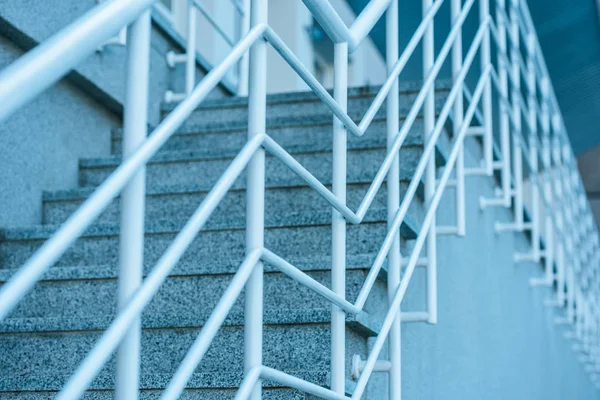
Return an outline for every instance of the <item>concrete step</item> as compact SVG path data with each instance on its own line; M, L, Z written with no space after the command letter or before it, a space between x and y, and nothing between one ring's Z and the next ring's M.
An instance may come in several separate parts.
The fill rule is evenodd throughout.
M328 118L330 121L334 113L312 92L298 92L292 93L277 94L268 96L266 118L272 121L295 120L309 122L318 122ZM248 121L248 100L244 97L236 97L204 101L187 119L186 124L211 124L225 126ZM380 87L361 87L348 90L348 115L356 121L360 120L372 102ZM421 82L402 82L400 89L400 102L399 106L401 115L406 115L413 103L421 86ZM437 91L436 104L441 107L450 88L449 82L439 82L436 86ZM178 105L174 104L163 104L162 109L163 118ZM383 117L387 111L384 104L377 113Z
M164 152L186 150L193 150L199 153L212 154L219 151L227 151L238 150L246 143L248 132L247 123L233 123L225 126L216 124L187 124L178 130L163 146L159 152ZM267 134L285 148L314 145L327 146L331 147L332 135L332 118L327 118L320 122L287 119L280 121L267 120ZM383 117L373 121L363 136L358 137L348 134L348 148L362 148L385 147L386 143L386 121ZM423 141L423 119L417 118L405 141L405 145L421 145ZM121 154L123 129L119 128L112 131L112 154Z
M7 391L12 389L27 390L24 386L31 385L30 376L47 382L46 390L56 389L64 385L64 380L80 363L102 334L99 329L80 329L89 321L78 318L79 326L71 326L71 330L41 332L37 329L0 333L0 348L5 349L0 365L0 376L7 377L0 390ZM315 315L309 317L298 315L298 319L290 324L266 323L264 327L263 361L265 365L293 374L297 371L328 371L330 364L330 324L326 315L321 316ZM182 359L200 331L201 326L163 326L156 328L143 328L142 337L141 374L167 377L174 373ZM235 323L221 328L196 372L215 374L236 374L240 379L243 370L244 334L243 324ZM368 353L367 338L355 330L346 328L347 376L350 376L351 354L359 354L364 358ZM114 354L92 385L95 390L111 386L110 381L114 374L115 364ZM229 383L233 387L237 386L238 381ZM241 322L241 315L236 322ZM103 329L107 326L99 324Z
M237 372L223 373L196 372L191 377L186 390L180 398L186 400L206 399L210 400L233 399L239 385L243 378L242 374ZM7 388L7 392L0 390L1 399L20 400L38 400L55 399L56 391L62 388L55 382L64 382L68 377L47 375L39 376L30 375L26 378L0 377L0 387ZM158 374L141 374L140 379L140 400L158 400L163 390L172 375ZM263 380L263 399L268 400L297 400L314 399L314 397L282 386L275 382ZM104 373L104 379L95 381L91 391L86 392L82 398L84 400L106 400L114 398L114 377ZM307 371L296 370L293 375L324 387L329 387L330 377L328 370L319 370L314 369ZM346 384L346 392L349 394L353 392L356 383L347 379ZM23 387L23 391L18 392L10 391L11 387Z
M186 220L201 203L210 189L211 185L178 185L152 186L147 188L145 214L147 222L166 220ZM307 214L326 211L330 206L315 190L307 186L298 186L292 182L288 185L282 184L268 185L265 195L266 223L282 214ZM65 222L93 192L95 188L88 187L69 190L47 192L43 193L43 224L59 224ZM237 189L230 190L218 206L210 221L222 221L234 215L244 217L246 212L246 199L245 180L242 180ZM359 179L349 179L347 187L347 205L353 210L357 210L372 182ZM117 198L98 219L98 223L118 223L120 214L120 198ZM387 190L384 182L371 206L375 208L387 207ZM413 203L414 215L422 215L422 203L419 199ZM408 181L401 181L401 197L408 186ZM331 191L331 178L322 181ZM422 193L421 187L417 193L419 197Z
M147 166L147 182L148 186L163 185L175 185L214 184L230 164L238 151L209 155L192 151L188 152L179 151L159 154L151 159ZM350 149L347 155L347 174L349 179L366 182L372 180L386 156L385 146L380 148ZM327 181L331 179L332 163L332 152L330 146L309 145L288 149L292 156L318 179ZM111 157L86 159L80 160L79 180L80 186L98 186L121 164L121 157L113 156ZM266 161L266 185L305 185L304 181L298 177L275 157L268 155ZM401 180L410 179L421 154L421 146L409 146L400 150L401 166ZM243 173L234 187L238 187L245 178Z
M329 255L331 250L331 211L327 211L308 215L282 215L274 216L271 224L265 228L265 246L281 256L287 258L309 255L316 257ZM245 249L245 219L233 215L228 221L209 222L192 243L179 262L184 267L194 266L199 263L210 262L238 265L244 257ZM103 265L116 264L118 260L118 238L119 227L115 224L98 224L91 227L74 244L56 264L60 266L76 266L81 268L87 265ZM5 229L0 234L0 268L8 269L17 268L25 262L56 230L58 226L39 226L32 228ZM386 222L386 209L372 209L360 225L349 225L347 241L348 254L370 254L378 251L387 231ZM145 257L146 263L153 264L163 253L183 226L183 222L173 221L161 221L146 224ZM405 239L412 239L419 230L418 223L411 215L405 219L400 235Z
M209 400L234 399L237 388L189 388L184 392L180 398L184 400L204 399ZM262 390L263 399L268 400L302 400L306 399L305 394L292 389L280 387L267 387ZM11 392L0 392L0 398L8 400L50 400L55 398L57 392L53 391ZM113 400L115 395L113 390L106 389L86 392L81 398L83 400ZM153 388L149 389L141 390L139 394L139 399L144 400L159 400L162 394L162 390ZM147 378L150 380L154 378Z
M101 266L86 266L87 270L96 276L75 278L69 273L54 273L46 277L24 298L10 315L11 320L18 318L29 330L47 330L74 329L65 325L59 326L65 316L77 323L92 316L97 320L114 317L117 309L117 276L115 270L109 271ZM231 282L233 272L223 268L221 271L214 270L207 274L196 271L175 272L168 278L144 312L146 327L171 326L198 326L204 323ZM294 323L289 318L292 313L330 313L331 303L316 293L269 266L265 275L264 288L265 312L271 314L273 323ZM388 297L385 280L380 278L374 285L365 310L373 319L369 322L366 314L359 316L366 326L372 326L367 334L377 331L375 327L385 311L383 307L377 307ZM346 299L354 302L366 278L370 265L358 261L368 259L370 255L361 255L348 266L346 284ZM297 266L326 287L331 287L329 263L310 265L307 260ZM232 309L233 314L244 312L244 297L242 293ZM36 319L44 318L48 326L38 326ZM56 319L56 324L48 324L49 319ZM0 331L8 329L0 324ZM98 326L87 326L87 329L94 329ZM5 279L11 275L6 273Z

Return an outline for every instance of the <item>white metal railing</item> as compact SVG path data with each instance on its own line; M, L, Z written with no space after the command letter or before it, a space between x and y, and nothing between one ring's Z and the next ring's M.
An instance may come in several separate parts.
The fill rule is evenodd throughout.
M250 29L221 62L187 93L180 103L146 139L151 0L108 0L0 72L0 121L55 82L98 46L127 25L128 60L124 126L124 162L0 290L0 319L4 318L120 192L122 207L118 314L57 397L64 400L80 397L114 351L118 349L116 397L134 399L138 392L141 313L241 173L247 169L247 255L161 397L165 400L179 397L240 293L245 287L245 378L235 398L260 398L263 378L327 399L345 399L345 313L360 314L386 258L388 267L389 308L366 362L353 357L356 386L351 398L361 398L373 371L388 371L390 399L401 397L400 348L400 321L437 323L436 236L442 234L465 235L464 184L466 174L497 175L501 183L494 198L481 200L482 207L513 207L514 223L495 225L498 231L529 232L531 252L515 255L516 260L544 261L545 275L531 280L532 285L556 286L556 296L546 304L563 309L565 318L556 321L573 327L567 336L576 340L575 350L582 353L582 359L595 382L600 382L599 314L597 281L600 258L598 238L529 13L523 0L493 1L495 18L490 13L489 0L478 0L479 26L464 55L462 50L463 26L476 0L450 0L452 26L437 56L433 40L434 19L444 0L423 0L423 20L400 55L398 47L398 0L372 0L348 29L326 0L303 0L334 42L335 93L331 96L267 24L268 0L252 0ZM248 141L144 280L141 279L144 233L145 165L225 76L224 75L250 52ZM332 302L331 388L326 388L262 365L263 265L264 261ZM265 151L271 153L332 205L332 287L327 288L264 246ZM267 48L270 44L333 112L333 186L331 192L265 132ZM346 114L348 56L385 12L386 22L388 77L358 125ZM386 177L388 196L388 232L354 304L345 298L346 222L360 224ZM346 206L346 133L362 136L385 100L387 112L387 155L356 212ZM400 197L398 152L421 111L424 119L424 149L404 197ZM404 121L400 127L398 78L420 43L423 50L423 83ZM426 212L412 252L402 261L398 232L422 179L425 183ZM423 266L428 274L426 312L400 312L400 307L415 268ZM436 211L445 188L452 187L457 198L456 226L436 227ZM450 53L453 85L436 119L434 83ZM437 181L435 149L451 116L452 122L450 152ZM482 167L464 168L465 138L480 137L476 144L483 147ZM466 79L470 71L478 76L472 92L468 89ZM389 344L388 360L377 360L386 340ZM525 208L524 183L531 187L530 207ZM527 57L523 63L519 43L524 37ZM527 85L519 87L523 70ZM490 58L495 46L496 62Z
M172 69L179 63L185 63L185 91L182 93L176 93L170 90L165 93L164 101L168 102L178 102L190 95L196 84L196 56L197 50L196 39L198 34L197 29L197 10L228 45L233 47L235 44L235 39L228 34L206 7L200 0L182 0L187 2L187 35L186 48L184 53L178 54L172 51L168 52L166 56L167 63ZM250 24L249 5L251 0L243 0L242 4L236 0L231 0L232 5L239 15L238 22L238 26L239 40L247 34ZM248 92L248 58L245 54L238 64L238 71L237 94L241 96L247 96Z

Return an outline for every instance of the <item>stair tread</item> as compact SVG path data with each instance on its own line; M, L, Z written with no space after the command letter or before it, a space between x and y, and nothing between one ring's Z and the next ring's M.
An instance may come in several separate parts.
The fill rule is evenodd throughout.
M5 391L19 390L35 392L40 391L56 391L63 388L56 383L65 381L70 375L56 374L44 375L27 375L26 377L0 376L0 392ZM243 378L243 373L235 372L196 372L191 377L186 386L189 389L237 389ZM330 380L329 369L316 367L310 370L286 371L297 377L322 386L327 386ZM143 372L140 376L140 389L144 390L165 388L173 374L156 373L150 374ZM114 375L101 373L100 379L96 379L90 387L91 390L112 390L114 386ZM280 384L266 380L262 382L264 388L287 388ZM353 391L356 382L346 379L346 391Z
M40 281L66 281L81 280L104 279L116 279L118 275L118 265L108 265L70 266L56 266L49 268ZM169 276L182 276L215 275L232 274L236 272L240 264L228 264L216 261L212 263L208 260L195 268L187 267L178 269L177 265ZM286 260L293 265L303 271L329 271L331 267L331 256L316 256L314 257L293 258ZM346 260L347 270L358 269L369 269L376 254L359 254L357 255L347 255ZM13 274L20 270L18 269L0 269L0 283L7 282ZM266 263L265 268L265 272L277 272L278 270ZM385 275L387 268L385 261L382 270ZM143 275L147 276L147 272Z
M96 331L105 330L114 319L114 315L94 315L85 317L22 317L8 318L0 323L0 334L57 332ZM272 310L268 309L264 311L263 319L265 325L291 325L329 323L331 319L331 308L305 310L304 309ZM202 327L209 314L205 312L183 318L179 315L142 315L142 329L178 329L189 328L193 329ZM364 311L356 315L346 314L346 321L349 327L366 336L376 336L381 328L381 324L373 317ZM241 312L231 312L223 323L223 327L243 326L245 316Z
M313 91L299 91L297 92L270 94L267 97L267 104L278 103L292 103L306 101L321 101ZM209 99L201 103L197 109L201 109L223 107L248 105L247 97L229 97L227 98ZM348 98L359 97L374 97L379 91L382 86L375 86L370 85L366 86L348 88ZM416 93L422 88L423 82L418 80L403 81L399 80L399 92L401 96L412 93ZM451 80L443 79L438 79L435 84L436 90L450 90L452 86ZM169 103L163 102L161 107L163 111L170 111L177 107L178 103ZM332 95L332 90L327 91Z
M215 160L232 159L239 153L240 149L235 150L231 149L216 149L212 153L210 148L203 151L195 150L176 150L165 152L158 152L149 162L149 164L158 163L164 163L184 161L205 161ZM286 146L285 150L292 154L313 154L324 153L329 154L332 150L332 145L329 143L311 143L304 145L300 145ZM87 168L111 166L118 166L122 161L122 155L111 155L104 157L86 158L80 159L79 163L80 167ZM355 151L381 149L384 152L386 145L384 141L374 146L365 146L361 143L355 146L349 140L348 147L349 151ZM418 148L418 146L403 146L403 148ZM271 156L268 152L266 156Z
M331 210L315 213L290 213L286 215L275 215L269 224L265 223L265 228L296 227L308 227L322 225L329 225L331 221ZM0 240L42 240L50 238L61 225L38 225L31 227L6 228L0 229ZM145 234L166 233L178 233L183 227L186 221L168 221L163 220L145 224ZM90 226L80 237L114 236L119 234L119 223L103 223ZM235 216L229 221L219 222L211 225L210 220L202 231L240 230L245 228L245 219ZM363 223L387 222L387 209L371 209L363 219ZM403 233L411 238L418 232L419 223L412 216L407 215L403 223L404 229Z

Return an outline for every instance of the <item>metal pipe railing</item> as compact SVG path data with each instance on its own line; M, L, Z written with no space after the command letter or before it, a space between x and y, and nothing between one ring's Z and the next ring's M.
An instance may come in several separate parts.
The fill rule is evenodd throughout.
M252 0L235 6L253 25L226 57L196 87L193 76L187 80L186 97L145 140L146 126L150 1L114 0L104 3L0 74L0 121L58 79L93 46L69 39L73 33L93 35L93 42L105 40L130 22L129 55L125 116L124 162L0 290L0 320L4 318L121 191L123 212L120 258L123 272L119 277L120 296L119 313L57 397L62 400L79 398L115 350L119 348L116 398L134 398L138 390L140 315L238 177L247 170L246 257L161 396L162 400L179 398L241 292L245 287L245 376L235 399L261 398L261 379L267 379L325 399L349 399L345 394L345 313L360 314L387 257L389 307L368 358L358 369L358 381L351 399L361 399L373 371L389 372L389 396L401 398L400 322L437 322L436 237L452 230L436 226L436 212L452 173L456 173L457 205L457 234L464 234L464 140L475 134L483 136L483 172L488 175L499 169L502 188L499 196L481 201L482 205L509 207L515 198L514 223L500 229L531 231L531 252L516 257L536 261L544 257L545 275L531 284L556 285L556 299L547 304L563 309L567 318L556 321L574 326L573 338L579 340L587 368L594 374L600 365L598 290L590 291L591 282L598 286L600 256L597 231L591 218L557 104L528 11L521 0L512 0L508 17L504 0L496 0L496 24L490 19L488 0L479 0L479 27L464 58L462 52L462 28L475 0L451 0L452 26L436 58L433 49L434 18L444 0L423 0L423 19L402 53L398 54L398 0L372 0L349 29L326 0L303 0L335 43L335 94L331 96L267 24L268 0ZM233 67L249 54L249 110L248 141L153 268L141 284L143 237L144 166ZM330 390L263 365L262 357L263 313L263 266L264 261L332 303L332 347L331 386ZM311 187L332 207L332 287L328 288L264 246L265 151L270 153ZM331 191L266 134L267 45L271 45L333 113L333 187ZM386 11L388 77L358 125L347 115L348 55L365 37ZM345 298L346 223L360 224L387 176L388 231L354 304ZM346 206L347 131L361 137L386 99L387 154L356 212ZM424 149L404 196L400 199L398 153L421 110L424 118ZM423 44L423 84L400 127L398 79L419 44ZM425 218L406 262L400 256L399 231L423 178L425 183ZM400 312L400 307L416 266L427 267L427 312ZM434 102L435 81L451 50L453 84L436 121ZM435 150L452 113L453 141L439 181L435 179ZM532 193L531 222L524 221L523 184L523 157L527 165ZM3 101L34 72L45 72L30 64L36 61L53 73L44 73L12 101ZM465 80L478 53L481 72L472 95L466 88ZM499 162L495 164L492 126L495 111L499 123L500 145ZM192 32L185 60L194 68L195 46ZM521 35L527 44L527 62L523 63L519 48ZM491 62L491 36L496 46L498 73ZM522 98L520 84L522 74L527 82L527 105ZM385 342L389 342L388 360L377 360ZM497 89L499 108L492 110L492 86ZM74 52L66 61L49 57ZM541 214L545 215L545 230L541 235ZM476 114L481 127L470 126ZM466 92L469 104L464 111L463 96ZM542 92L541 105L537 98L537 84ZM525 130L521 126L521 114L525 115ZM543 139L538 139L538 118ZM511 29L507 44L506 28ZM100 25L109 18L112 24Z

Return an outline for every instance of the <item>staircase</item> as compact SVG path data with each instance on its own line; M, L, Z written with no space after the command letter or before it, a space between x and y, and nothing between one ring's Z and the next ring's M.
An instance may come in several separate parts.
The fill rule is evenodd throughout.
M117 199L58 262L0 326L0 399L47 399L60 390L116 314L119 217L119 203ZM143 314L141 377L142 398L154 398L164 388L216 304L245 255L245 179L240 177ZM228 98L204 102L147 166L145 266L152 267L247 139L247 98ZM264 289L264 364L325 387L329 387L331 302L266 265ZM330 288L331 252L331 207L314 191L276 159L266 157L265 246ZM331 185L332 113L313 93L294 93L268 96L266 132L327 186ZM4 283L120 163L122 131L112 131L112 157L80 160L79 188L43 193L43 225L3 230L0 243L0 280ZM233 397L243 377L243 296L240 296L204 359L187 386L186 398L220 399ZM353 303L387 231L386 193L384 184L362 224L348 227L346 295ZM348 140L348 205L355 210L386 155L385 111L379 111L366 135ZM346 376L351 377L351 359L357 353L364 360L368 354L368 339L376 335L387 309L386 273L383 268L362 314L347 317L346 348ZM407 187L423 149L423 125L419 116L400 152L401 188ZM424 214L421 188L400 231L403 252L411 247ZM97 399L113 398L115 356L93 382L85 398ZM349 89L348 115L359 120L377 92L376 88ZM265 399L304 399L304 394L268 381L264 383ZM400 115L403 119L421 84L401 83ZM436 101L442 105L450 85L438 83ZM345 391L351 395L355 383L348 378ZM438 146L438 166L444 159L444 147ZM168 113L173 106L163 105L163 113Z

